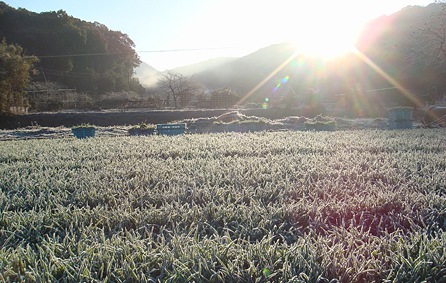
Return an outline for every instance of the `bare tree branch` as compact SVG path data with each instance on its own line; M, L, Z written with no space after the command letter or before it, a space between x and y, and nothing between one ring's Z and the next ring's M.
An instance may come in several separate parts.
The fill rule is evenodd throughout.
M172 98L174 103L174 107L178 108L180 102L184 106L199 89L200 87L198 83L192 79L184 76L178 73L169 72L161 78L158 82L161 88L166 93L168 102Z

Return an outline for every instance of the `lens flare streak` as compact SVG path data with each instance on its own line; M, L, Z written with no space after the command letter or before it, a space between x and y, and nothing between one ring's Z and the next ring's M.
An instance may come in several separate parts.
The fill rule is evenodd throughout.
M364 54L357 49L355 49L353 53L357 56L364 62L369 66L383 78L393 86L399 90L401 91L401 93L414 103L417 107L421 107L422 108L424 106L422 102L412 93L408 90L406 88L393 78L380 67Z
M287 65L291 62L297 57L298 53L299 52L295 52L279 66L274 70L266 77L259 83L241 98L234 106L238 106L245 102L248 98L252 95L260 88L266 83L274 76ZM289 79L289 76L286 76L287 80Z
M274 93L278 91L277 90L289 80L289 75L285 76L281 81L280 79L280 83L279 81L276 86L273 90Z

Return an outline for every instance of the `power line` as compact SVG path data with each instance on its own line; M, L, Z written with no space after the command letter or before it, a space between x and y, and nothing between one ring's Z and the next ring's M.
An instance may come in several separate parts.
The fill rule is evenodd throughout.
M150 50L146 50L134 51L137 53L161 53L178 52L201 51L222 50L229 49L233 49L237 47L210 47L208 48L196 48L174 49L170 49ZM38 58L56 58L73 57L77 57L100 56L107 56L112 55L125 54L122 52L106 52L102 53L93 53L75 54L71 54L49 55L43 55L25 56L25 58L37 57Z
M154 53L173 52L180 52L195 51L199 51L218 50L233 49L237 47L210 47L208 48L196 48L178 49L174 49L156 50L147 50L137 51L137 53Z
M74 57L78 57L97 56L101 56L112 55L123 54L121 53L88 53L86 54L70 54L52 55L39 55L29 56L25 56L25 58L35 57L40 58L55 58Z
M49 73L64 75L68 74L73 75L86 76L90 76L94 75L94 74L86 72L79 72L68 70L59 70L53 69L41 68L41 70L46 72Z
M387 90L398 89L398 87L388 87L384 88L374 89L366 90L366 92L376 92L383 91Z
M49 89L45 90L40 90L28 91L25 92L29 93L36 93L53 92L61 92L76 91L76 89L56 89L52 90Z

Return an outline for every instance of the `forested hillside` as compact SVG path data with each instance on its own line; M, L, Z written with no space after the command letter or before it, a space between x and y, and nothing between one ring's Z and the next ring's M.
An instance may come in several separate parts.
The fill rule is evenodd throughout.
M134 48L134 42L123 32L110 30L104 24L87 22L70 16L64 11L37 13L31 12L24 9L15 9L0 1L0 39L4 38L9 43L17 44L23 47L26 55L33 55L39 58L36 68L40 74L32 79L39 81L48 81L57 82L67 88L71 88L81 92L87 92L91 95L98 95L108 91L133 90L141 89L138 81L132 77L134 68L140 64L140 60Z

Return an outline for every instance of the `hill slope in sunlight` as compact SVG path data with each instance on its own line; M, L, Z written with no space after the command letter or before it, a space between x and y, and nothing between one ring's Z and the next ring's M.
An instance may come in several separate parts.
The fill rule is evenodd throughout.
M446 36L441 36L440 31L446 28L446 4L435 3L426 7L409 6L391 15L383 16L369 22L357 42L358 53L353 52L328 60L298 53L296 47L291 44L286 43L269 46L243 57L219 66L211 68L195 74L195 78L209 89L228 87L243 95L249 94L251 100L258 101L289 93L303 93L321 92L325 95L338 95L348 93L357 88L364 91L385 88L408 89L421 99L438 100L440 95L446 88L446 83L442 76L446 71L446 51L441 48ZM285 94L278 94L278 85ZM327 48L330 48L330 42L326 42ZM429 91L434 86L435 92Z
M340 95L351 94L353 90L365 94L371 90L390 88L410 90L418 99L433 101L438 100L441 93L446 90L446 82L442 76L446 71L446 51L441 48L442 41L446 41L446 36L438 37L439 31L446 27L444 20L446 17L445 4L435 3L426 7L409 6L393 14L377 18L367 24L357 42L357 51L330 59L325 59L299 52L294 44L284 43L268 46L240 58L219 58L171 70L187 76L192 76L207 89L229 88L242 96L246 96L248 102L262 102L266 100L282 100L290 96L302 96L315 94L322 94L324 101ZM149 72L151 80L157 77ZM327 48L330 48L330 42L326 42ZM145 80L139 79L145 84Z
M286 70L280 70L274 75L274 71L294 54L295 51L293 46L289 44L278 44L276 45L268 46L248 55L237 59L215 68L211 68L196 74L195 78L210 89L229 87L237 92L241 94L246 93L255 88L259 83L272 74L270 79L266 81L264 85L259 88L263 90L274 88L275 82L281 77L285 76Z
M186 76L191 76L200 73L209 69L213 69L218 68L225 64L233 61L239 58L227 57L216 57L218 58L213 58L205 61L190 65L178 67L171 70L173 72L181 73L182 74Z

